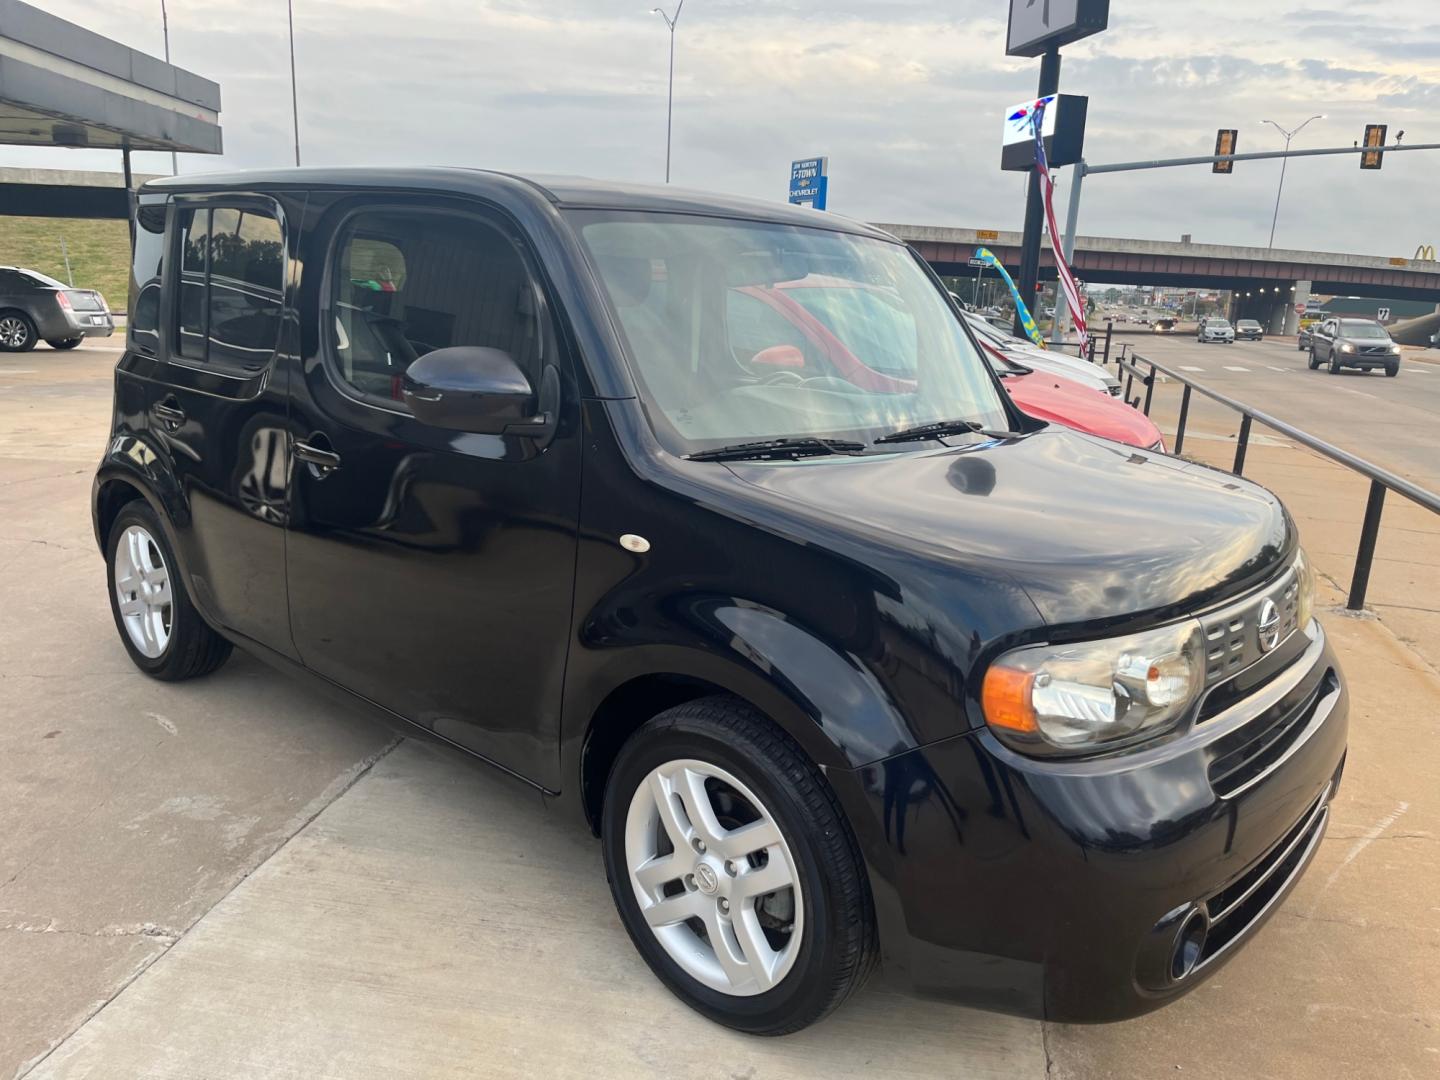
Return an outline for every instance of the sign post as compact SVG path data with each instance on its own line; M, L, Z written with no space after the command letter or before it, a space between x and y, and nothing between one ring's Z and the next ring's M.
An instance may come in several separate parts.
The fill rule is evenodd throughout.
M820 211L826 210L828 193L828 156L792 161L789 186L788 201L791 205L807 206Z
M1060 47L1102 31L1108 26L1109 0L1011 0L1007 36L1007 56L1042 57L1037 96L1042 99L1059 93ZM1034 169L1029 180L1021 255L1020 296L1033 296L1039 270L1039 255L1044 209L1040 174ZM1014 330L1017 336L1028 336L1018 311Z

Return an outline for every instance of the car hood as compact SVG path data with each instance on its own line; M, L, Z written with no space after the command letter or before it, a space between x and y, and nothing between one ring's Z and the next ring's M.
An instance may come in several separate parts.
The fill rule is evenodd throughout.
M1279 500L1263 488L1225 473L1165 455L1130 449L1054 426L1034 435L948 450L786 463L735 463L729 467L736 476L836 525L886 535L887 544L928 560L943 570L979 567L1008 578L1027 593L1052 632L1095 633L1102 627L1122 629L1203 609L1262 583L1292 556L1296 543L1292 521Z
M1049 376L1038 372L1030 375L1008 375L1001 381L1018 407L1031 416L1136 447L1149 448L1161 440L1161 434L1150 419L1138 410L1101 391L1062 377Z

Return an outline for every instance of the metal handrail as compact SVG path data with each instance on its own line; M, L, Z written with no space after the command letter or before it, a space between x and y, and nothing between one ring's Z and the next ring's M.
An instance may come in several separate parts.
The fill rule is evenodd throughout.
M1352 611L1363 610L1386 492L1393 491L1433 513L1440 514L1440 495L1317 437L1291 424L1201 384L1175 370L1150 359L1136 355L1132 361L1120 360L1119 367L1127 373L1126 401L1140 409L1140 402L1130 400L1130 388L1137 377L1147 389L1142 411L1149 416L1157 372L1184 386L1173 454L1182 452L1192 393L1196 392L1239 413L1242 417L1232 473L1242 476L1252 425L1257 422L1365 477L1371 484L1347 606ZM1148 374L1138 367L1139 362L1149 366Z

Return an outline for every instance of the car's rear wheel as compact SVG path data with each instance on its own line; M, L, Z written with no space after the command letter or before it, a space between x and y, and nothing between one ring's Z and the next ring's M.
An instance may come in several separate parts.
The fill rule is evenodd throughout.
M12 311L0 314L0 350L8 352L25 352L34 348L37 338L36 328L30 318L21 312Z
M75 337L75 338L51 340L47 339L46 344L53 349L62 351L72 349L80 345L83 339L82 337Z
M757 711L733 697L712 697L675 707L647 722L624 746L608 780L602 826L605 864L615 902L630 937L654 973L686 1004L718 1023L752 1034L779 1035L805 1028L838 1006L863 984L877 958L873 910L856 842L828 785L801 749Z
M231 643L212 630L199 615L189 598L173 554L153 510L142 500L132 501L121 510L111 528L107 546L107 571L112 612L121 640L135 665L147 674L166 681L179 681L208 673L219 667L231 653Z

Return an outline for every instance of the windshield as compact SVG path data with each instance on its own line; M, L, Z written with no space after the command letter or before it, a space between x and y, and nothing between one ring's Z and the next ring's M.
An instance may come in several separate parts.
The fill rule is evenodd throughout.
M1246 328L1259 328L1260 324L1255 320L1240 320L1237 325Z
M1340 327L1341 335L1349 338L1388 339L1389 335L1386 330L1377 324L1366 322L1341 322Z
M820 229L667 214L586 212L573 214L626 339L632 371L658 438L674 453L687 454L747 440L818 437L869 441L904 428L945 420L968 419L985 428L1002 430L1010 424L998 390L944 295L905 247L885 241Z
M1231 327L1227 320L1215 318L1207 320L1206 324L1206 328L1223 329Z

